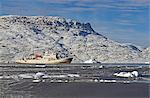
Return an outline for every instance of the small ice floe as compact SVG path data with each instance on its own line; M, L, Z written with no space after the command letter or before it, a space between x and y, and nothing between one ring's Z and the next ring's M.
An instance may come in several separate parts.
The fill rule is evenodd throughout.
M40 79L44 77L45 76L47 76L47 74L40 72L36 72L38 73L30 73L20 74L19 73L18 78L25 79Z
M65 80L64 82L69 82L69 80Z
M53 78L67 78L69 76L65 75L53 75L49 77Z
M0 79L11 79L18 80L18 76L14 75L2 75L4 76L0 76Z
M32 77L34 77L32 81L33 82L35 83L44 82L43 78L45 77L43 76L47 77L48 75L42 72L38 72Z
M43 68L47 66L45 65L34 65L37 67Z
M34 79L37 79L41 78L46 75L46 74L42 72L38 72L34 75Z
M127 84L131 82L129 81L123 81L123 83Z
M64 82L61 80L57 80L57 82Z
M97 79L92 80L95 82L96 82L100 81Z
M117 80L104 80L104 82L113 83L117 82L115 81Z
M38 83L42 81L43 80L37 79L31 81L34 83Z
M83 63L93 63L95 62L91 59L88 60Z
M18 77L22 79L30 79L34 78L34 74L31 74L28 73L24 74L19 74Z
M3 76L0 76L0 79L3 79Z
M144 64L150 64L150 62L144 62Z
M114 80L105 80L101 79L101 80L98 81L101 82L105 82L112 83L116 83L118 81Z
M100 65L102 66L97 67L100 69L101 69L105 66Z
M67 74L68 77L80 77L80 75L78 74Z
M139 77L137 76L139 75L137 71L132 71L134 72L125 72L115 73L114 75L118 77L123 77L127 78L131 77L131 78L135 77Z
M13 77L9 76L0 76L0 79L11 79Z

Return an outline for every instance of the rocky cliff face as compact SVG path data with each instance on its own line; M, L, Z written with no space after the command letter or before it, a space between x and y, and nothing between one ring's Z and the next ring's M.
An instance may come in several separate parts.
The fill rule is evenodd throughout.
M60 17L42 16L0 16L0 62L4 62L5 63L9 62L13 62L17 59L20 59L24 57L27 57L37 51L44 52L44 51L48 51L51 53L59 53L59 56L62 57L70 56L74 58L73 61L75 63L83 62L84 61L90 59L100 62L114 63L115 62L119 63L132 62L143 62L150 61L150 58L148 54L150 50L149 48L142 51L142 50L133 45L127 45L118 43L109 39L98 33L94 31L89 23L81 23L77 21L66 19Z

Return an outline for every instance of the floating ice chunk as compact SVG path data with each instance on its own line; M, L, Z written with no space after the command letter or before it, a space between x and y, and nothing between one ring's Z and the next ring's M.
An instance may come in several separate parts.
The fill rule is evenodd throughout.
M18 77L24 79L32 79L33 78L33 74L27 74L29 73L25 74L19 74Z
M80 75L78 74L68 74L69 77L80 77Z
M66 75L52 75L51 78L66 78L68 76Z
M88 60L83 63L93 63L95 62L91 59Z
M95 79L92 81L97 82L98 82L98 79Z
M135 75L133 76L138 77L138 75L139 75L137 71L133 71L132 73L131 71L132 75Z
M31 82L38 83L42 81L39 79L35 79L37 80L34 80Z
M46 74L41 72L37 72L34 76L35 79L38 79L46 75Z
M146 64L150 64L150 62L143 62Z
M138 77L138 72L136 71L132 71L134 72L125 72L115 73L114 75L118 77L127 77L125 78L132 77Z
M43 68L47 66L45 65L36 65L36 67L42 67Z

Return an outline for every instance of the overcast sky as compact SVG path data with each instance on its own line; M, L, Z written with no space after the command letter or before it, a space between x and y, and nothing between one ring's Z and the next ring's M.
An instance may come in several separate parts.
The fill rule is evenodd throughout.
M148 18L149 14L148 13L149 4L149 0L0 0L0 15L30 15L59 16L76 20L83 22L90 22L95 31L99 32L107 37L120 42L132 43L145 47L150 46L149 37L150 39L150 33L149 28L150 26L148 24L150 21Z

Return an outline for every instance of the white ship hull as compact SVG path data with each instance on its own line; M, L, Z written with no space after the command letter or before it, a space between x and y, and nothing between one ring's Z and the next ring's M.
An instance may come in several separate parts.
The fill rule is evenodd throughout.
M34 59L28 60L17 60L16 63L23 64L56 64L67 63L71 63L72 59L73 58L63 58L61 59L51 60L49 61L44 59L38 60Z

